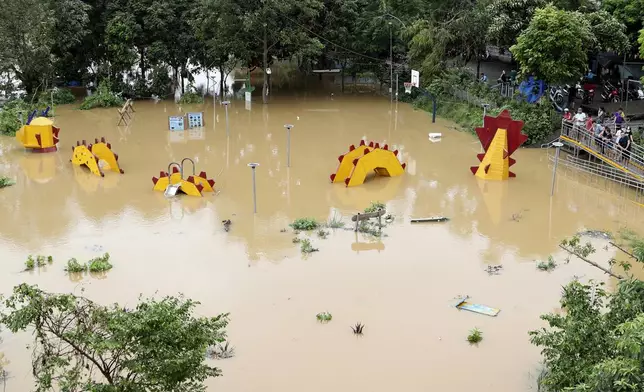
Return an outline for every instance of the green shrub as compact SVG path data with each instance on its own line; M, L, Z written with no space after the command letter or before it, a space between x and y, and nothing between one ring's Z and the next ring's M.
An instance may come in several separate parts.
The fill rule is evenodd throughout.
M25 270L29 271L34 270L36 264L34 258L30 254L25 262Z
M308 239L303 239L301 242L301 252L307 254L319 251L319 249L313 247L311 241Z
M376 202L371 202L370 206L366 208L365 208L364 212L367 213L371 213L376 212L379 210L385 210L386 207L385 204L378 201L374 201Z
M15 184L15 182L9 178L8 177L0 176L0 189L6 187L11 186Z
M38 100L41 105L50 106L52 102L52 96L54 105L69 104L73 103L77 100L70 90L66 88L55 88L57 89L52 89L41 92ZM51 95L53 91L53 96Z
M111 91L110 82L103 80L105 81L100 82L97 91L92 95L85 98L80 107L81 110L88 110L99 107L116 107L124 105L124 101L122 98Z
M193 92L188 92L184 94L183 94L179 101L179 104L202 104L204 101L203 96Z
M87 269L87 265L79 263L75 258L72 258L68 260L67 266L65 270L70 273L81 273L86 271Z
M471 344L476 344L482 341L483 340L482 333L478 328L475 328L471 330L469 336L468 334L467 341Z
M300 231L309 231L317 229L321 225L313 218L299 218L289 225L295 230Z
M110 254L106 252L103 256L97 257L88 261L87 265L89 272L102 272L110 270L113 266L109 262Z

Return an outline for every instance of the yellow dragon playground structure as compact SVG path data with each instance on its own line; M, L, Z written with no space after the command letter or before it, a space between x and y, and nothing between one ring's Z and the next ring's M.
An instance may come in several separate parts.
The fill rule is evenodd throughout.
M184 158L180 164L175 162L170 163L167 172L161 171L159 177L153 177L152 181L154 185L154 190L164 192L166 196L174 196L179 192L193 196L203 196L203 192L214 192L214 187L215 183L214 179L207 179L207 175L204 170L197 176L195 173L195 164L193 160L189 158ZM183 166L185 161L190 161L192 164L192 175L185 179Z
M37 117L30 121L26 125L22 126L16 134L16 139L26 148L34 152L43 153L57 151L58 136L60 129L54 126L52 121L45 117Z
M87 145L86 141L77 142L75 147L72 147L73 151L73 155L71 160L72 164L79 166L85 165L90 171L92 173L98 176L104 177L104 173L99 165L99 161L103 161L108 165L110 170L122 174L125 172L119 167L118 160L118 155L111 150L111 145L105 141L103 136L101 140L95 139L95 143Z
M352 144L349 148L349 152L338 157L339 163L338 167L335 173L331 174L330 178L333 183L344 182L347 187L355 186L363 184L368 174L373 171L380 176L398 176L403 174L406 164L401 164L397 157L398 150L391 152L386 144L381 148L379 143L370 142L368 146L363 139L360 144L357 148Z

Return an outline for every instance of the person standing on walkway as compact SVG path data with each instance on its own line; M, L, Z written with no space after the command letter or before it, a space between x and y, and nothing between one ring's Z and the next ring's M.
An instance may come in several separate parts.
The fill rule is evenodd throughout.
M602 106L601 106L598 111L597 120L600 124L603 124L605 120L606 116L606 111L604 107Z
M622 150L622 162L626 165L628 165L630 158L633 141L632 132L629 126L619 140L619 145Z

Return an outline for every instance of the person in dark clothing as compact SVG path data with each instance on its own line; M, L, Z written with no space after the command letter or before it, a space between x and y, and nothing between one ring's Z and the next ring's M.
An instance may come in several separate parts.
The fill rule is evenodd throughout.
M605 147L607 146L610 148L612 145L612 136L610 128L607 126L605 126L599 135L602 141L600 144L601 153L605 155Z
M568 105L569 109L574 109L574 103L576 96L576 88L573 84L573 86L570 86L568 90Z
M618 141L619 145L622 149L622 162L627 165L629 163L633 140L632 133L630 127L628 127L625 132Z

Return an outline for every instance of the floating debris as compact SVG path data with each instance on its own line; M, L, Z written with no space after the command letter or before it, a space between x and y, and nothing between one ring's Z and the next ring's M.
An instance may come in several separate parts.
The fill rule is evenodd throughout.
M490 275L499 275L504 266L501 265L496 265L492 266L486 266L488 267L484 270Z
M609 240L613 238L612 234L608 232L600 230L587 230L576 233L579 236L587 236L592 238L596 238Z
M455 307L460 310L465 310L493 317L497 316L500 311L500 309L493 308L483 305L467 302L468 297L462 297L464 298L459 298L457 303Z
M441 216L437 216L433 217L421 218L411 219L411 223L416 223L435 222L445 222L449 220L449 218Z
M229 220L223 220L222 223L226 232L229 232L231 224L232 223L231 220L227 219Z
M206 355L210 358L219 360L220 359L225 359L233 357L235 349L227 340L223 345L220 343L213 346L208 347L206 351Z

